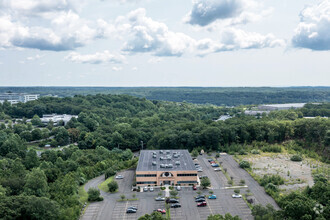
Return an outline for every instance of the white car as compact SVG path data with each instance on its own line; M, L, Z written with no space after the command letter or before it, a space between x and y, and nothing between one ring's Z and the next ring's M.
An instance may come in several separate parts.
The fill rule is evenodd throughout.
M196 170L199 172L203 172L203 170L201 169Z
M214 171L221 171L221 168L215 168Z
M242 195L238 194L234 194L233 193L232 198L242 198Z
M181 186L178 186L176 187L178 192L179 191L181 190Z
M150 192L153 192L154 190L153 186L152 188L151 186L149 189Z
M148 187L144 187L143 190L145 192L149 191L148 190Z
M121 175L118 175L114 178L118 179L122 179L125 178Z

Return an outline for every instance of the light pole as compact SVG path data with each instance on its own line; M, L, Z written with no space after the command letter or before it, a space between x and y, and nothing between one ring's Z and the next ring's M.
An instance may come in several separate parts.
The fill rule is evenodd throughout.
M143 151L143 141L141 141L141 147Z

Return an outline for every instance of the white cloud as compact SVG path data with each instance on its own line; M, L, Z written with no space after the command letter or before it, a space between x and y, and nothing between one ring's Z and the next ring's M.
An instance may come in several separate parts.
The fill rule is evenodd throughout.
M136 67L132 67L131 70L133 71L137 71L139 69Z
M203 56L207 54L227 51L231 51L245 49L255 49L270 48L280 46L284 46L285 42L282 40L277 38L272 34L263 35L258 33L252 32L247 32L243 30L234 28L227 28L221 32L219 41L215 41L210 39L204 39L197 42L197 47L199 55Z
M330 50L330 0L326 0L316 5L310 6L301 11L300 16L300 22L295 30L295 34L292 40L293 46L299 48L308 48L312 50Z
M48 17L53 14L62 11L78 11L84 4L85 0L0 0L0 5L3 11L11 12L15 16L31 16L33 17L37 16Z
M157 56L180 56L189 50L193 46L194 40L190 37L182 33L173 32L169 30L166 24L159 22L155 21L148 17L146 15L145 9L141 8L128 13L127 19L126 23L121 24L126 27L129 36L129 40L124 44L123 50L132 53L136 53L149 52Z
M39 26L28 26L23 24L19 21L13 21L12 17L7 15L0 17L0 47L11 47L13 46L25 48L31 48L43 50L61 51L74 49L85 45L98 38L102 38L107 31L106 30L102 31L104 27L99 25L100 23L93 24L93 23L79 17L79 15L71 11L67 12L61 12L53 19L49 21L49 25L47 27Z
M153 57L149 59L148 62L149 63L158 63L164 60L162 59L164 58L158 57Z
M184 19L185 22L194 25L203 26L207 26L211 24L217 23L219 21L227 25L231 25L244 24L257 21L266 16L271 12L271 9L264 10L262 4L255 0L193 0L193 5L192 9Z
M26 60L31 61L38 60L42 58L44 56L37 54L34 56L30 56L26 58Z
M118 71L122 71L123 68L122 67L118 67L114 66L116 67L112 67L112 70L118 72Z
M73 52L66 56L65 59L70 61L78 63L82 63L87 64L85 63L92 64L110 63L112 64L119 63L123 63L125 59L125 57L121 55L114 55L110 53L110 52L106 50L105 52L99 53L82 55L76 52Z

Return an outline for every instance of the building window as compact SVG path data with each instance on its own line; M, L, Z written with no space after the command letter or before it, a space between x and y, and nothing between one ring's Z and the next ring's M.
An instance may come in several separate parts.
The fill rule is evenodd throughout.
M151 181L147 181L143 182L135 182L138 184L157 184L157 182Z
M197 184L197 181L177 181L177 184Z
M177 176L197 176L197 174L193 173L191 174L177 174Z
M154 174L137 174L136 177L155 177L158 175Z

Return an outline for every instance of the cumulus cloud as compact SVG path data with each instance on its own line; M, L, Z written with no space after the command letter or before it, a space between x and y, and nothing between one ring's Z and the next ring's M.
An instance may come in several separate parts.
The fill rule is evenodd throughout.
M125 57L121 55L114 55L109 52L107 50L103 52L102 53L98 52L94 54L89 54L83 55L76 52L73 52L66 56L65 59L74 62L79 63L90 64L94 64L109 63L114 64L123 63L125 59Z
M292 40L293 46L299 48L307 48L313 50L330 50L330 0L326 0L316 5L307 7L301 11L300 16L300 22L295 30L295 34Z
M49 21L49 25L47 27L41 26L29 26L25 25L19 21L13 21L12 17L7 15L0 17L0 48L9 47L13 46L27 48L31 48L43 50L60 51L71 50L85 45L95 39L104 37L105 32L102 26L99 26L99 23L94 24L88 21L83 19L77 14L71 11L68 12L61 12L53 19Z
M128 13L127 19L128 17L127 23L122 25L127 26L126 31L128 32L129 40L124 44L123 50L131 53L135 53L150 52L157 56L180 56L191 48L194 44L194 40L190 37L182 33L174 32L169 30L166 24L152 20L151 18L147 17L145 9L141 8Z
M53 13L61 11L78 11L83 4L85 0L0 0L0 5L3 11L8 11L14 15L23 16L48 16Z
M255 49L270 48L280 46L284 46L285 42L282 40L277 38L272 34L263 35L258 33L252 32L247 32L243 30L234 28L228 28L221 32L220 36L220 40L216 41L209 39L204 39L197 42L197 47L199 55L202 56L212 53L222 52L227 51L232 51L244 49Z
M121 67L112 67L112 70L118 72L118 71L122 71L123 68Z
M184 19L185 22L193 25L206 26L218 21L226 22L229 25L243 24L259 20L270 13L271 9L262 10L262 4L254 0L193 0L193 5L192 9Z

